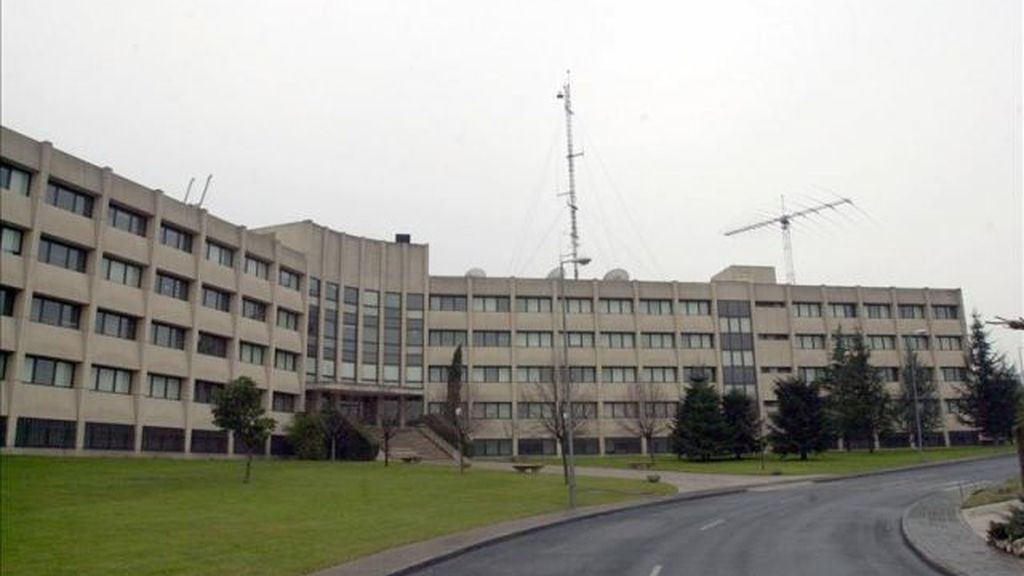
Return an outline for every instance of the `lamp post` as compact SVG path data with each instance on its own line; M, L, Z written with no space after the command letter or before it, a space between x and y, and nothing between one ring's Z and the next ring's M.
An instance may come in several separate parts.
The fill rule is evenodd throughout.
M568 307L565 295L565 272L564 268L566 264L573 264L577 266L584 266L590 263L591 259L587 257L567 258L562 257L559 262L559 298L561 302L562 330L562 369L564 370L565 408L561 416L566 429L565 433L567 448L568 492L569 506L573 510L576 506L576 491L573 437L573 415L571 391L572 387L571 372L568 367L568 342L567 321ZM560 381L556 386L564 384Z
M457 446L459 458L459 466L460 474L464 474L464 457L462 423L462 406L455 408L455 424L457 436Z
M923 448L922 428L920 412L917 377L917 354L915 349L912 353L915 360L912 366L910 366L910 378L913 396L916 431L916 444L920 459L923 463L925 459ZM919 329L914 331L914 336L923 336L927 334L927 330Z

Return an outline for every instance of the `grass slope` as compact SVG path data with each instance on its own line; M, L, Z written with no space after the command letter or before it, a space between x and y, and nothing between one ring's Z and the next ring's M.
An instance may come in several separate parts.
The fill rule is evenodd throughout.
M559 510L566 506L566 491L559 476L470 471L460 477L456 468L426 465L394 465L386 469L379 463L345 463L272 461L255 463L251 485L242 485L243 463L235 461L180 461L149 459L112 459L0 456L0 566L4 575L95 574L244 574L249 575L302 574L387 548L491 523ZM673 493L675 488L636 481L582 478L581 505L608 503L647 494Z
M680 460L673 455L658 456L654 468L658 470L701 473L755 475L778 473L784 475L850 474L910 466L920 463L920 456L916 451L908 449L885 449L871 453L864 451L847 452L831 451L802 462L793 457L782 459L774 455L768 455L765 459L765 469L761 469L761 460L757 457L745 458L741 460L725 459L708 462L696 462ZM925 461L931 462L1014 453L1014 447L967 446L969 447L932 448L925 450ZM646 461L644 456L630 456L576 457L577 466L616 468L627 468L630 463ZM545 459L552 463L561 462L557 459Z

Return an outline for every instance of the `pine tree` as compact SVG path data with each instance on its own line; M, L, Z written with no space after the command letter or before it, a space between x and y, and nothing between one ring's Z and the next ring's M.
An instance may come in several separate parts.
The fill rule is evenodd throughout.
M716 390L709 384L702 370L691 377L691 384L687 391L683 401L678 408L672 437L674 451L680 459L684 456L690 459L707 461L722 452L725 438L725 424L721 409L720 397Z
M920 363L917 353L913 350L908 349L901 369L901 388L894 407L894 416L901 432L911 438L911 444L916 446L923 439L917 439L917 417L920 416L921 433L924 438L938 430L941 426L940 398L937 386L929 370ZM915 385L918 410L915 415Z
M774 452L783 456L790 454L798 454L801 460L807 460L809 454L821 453L827 450L830 444L830 435L824 401L818 384L805 382L798 378L787 378L776 381L774 392L778 403L776 412L771 415L771 429L768 438Z
M889 429L892 419L891 398L886 390L879 371L870 364L870 351L864 343L863 334L859 331L850 336L849 343L840 330L834 334L834 346L830 364L823 379L824 388L830 394L828 403L834 429L843 439L848 450L854 440L866 441L870 451L874 451L876 438Z
M1010 366L1003 355L994 353L979 313L974 312L970 331L969 351L967 355L967 381L961 388L961 397L959 418L964 424L978 429L981 433L1001 444L1011 437L1017 407L1022 395L1020 384L1014 369Z
M733 389L722 397L722 409L726 432L725 437L724 449L734 455L736 459L741 459L743 455L758 451L761 445L760 428L761 423L756 402L748 395L738 390Z

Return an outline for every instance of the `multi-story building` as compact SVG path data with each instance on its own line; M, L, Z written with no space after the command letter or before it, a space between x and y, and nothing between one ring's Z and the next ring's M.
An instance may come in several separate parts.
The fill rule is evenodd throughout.
M240 446L212 424L211 397L227 381L247 375L265 391L264 404L279 425L266 451L280 454L291 414L315 402L333 402L348 413L372 421L391 413L405 422L441 408L446 396L446 371L456 345L464 345L466 408L471 416L478 455L548 454L557 450L542 422L553 407L545 392L561 364L563 315L559 297L564 287L568 374L572 375L577 415L585 420L576 443L580 453L613 453L668 450L666 437L647 447L629 424L639 408L635 391L640 382L658 392L649 409L669 419L691 373L701 370L724 390L739 389L758 398L763 411L771 411L773 381L789 374L813 379L825 365L834 332L863 330L886 379L894 386L905 349L918 350L941 390L944 430L934 442L967 443L978 437L955 419L956 382L963 378L966 329L959 289L778 285L772 268L732 266L705 283L632 281L618 273L599 280L527 279L429 275L428 247L399 234L393 242L356 237L306 221L249 230L147 188L4 127L0 141L0 219L3 223L0 262L0 446L18 448L211 454L240 452Z

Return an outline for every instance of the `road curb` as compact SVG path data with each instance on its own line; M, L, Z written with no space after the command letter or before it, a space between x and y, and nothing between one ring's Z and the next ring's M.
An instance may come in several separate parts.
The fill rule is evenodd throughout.
M900 520L900 531L901 537L904 542L918 558L936 570L947 576L963 576L962 574L947 566L935 558L925 552L914 539L909 534L908 528L909 516L912 509L924 500L932 496L931 494L917 500L902 512Z
M893 474L904 472L955 465L966 463L1012 457L1014 453L1005 453L1007 454L990 455L932 462L917 464L895 468L843 475L834 475L810 480L814 483L829 483L855 479Z

